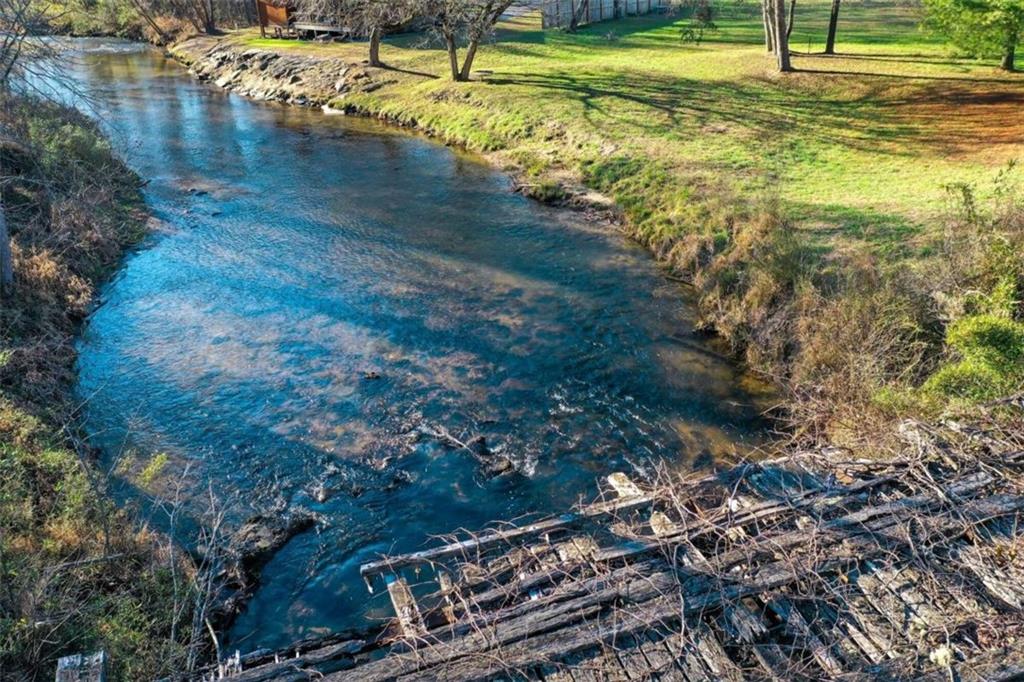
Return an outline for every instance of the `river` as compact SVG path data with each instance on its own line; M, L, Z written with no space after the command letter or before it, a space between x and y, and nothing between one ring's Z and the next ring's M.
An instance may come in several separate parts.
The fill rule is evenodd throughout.
M358 565L385 552L418 550L428 536L529 514L550 513L596 493L599 478L618 469L642 478L662 459L678 469L702 468L762 437L765 391L694 331L694 312L685 290L662 275L648 254L609 226L587 215L546 207L511 192L509 179L473 156L379 124L299 108L251 102L192 80L182 68L144 46L90 41L75 60L74 71L120 151L141 176L157 228L105 288L80 340L78 396L83 400L84 427L118 481L117 494L162 525L167 519L150 499L171 496L184 473L183 515L197 519L211 490L234 523L257 511L311 510L323 518L317 529L294 538L265 568L260 588L227 637L234 648L269 647L390 615L386 596L368 594L358 577ZM477 435L514 464L515 473L489 477L473 457L423 433L440 428L465 441ZM160 453L168 462L147 486L140 485L140 469Z

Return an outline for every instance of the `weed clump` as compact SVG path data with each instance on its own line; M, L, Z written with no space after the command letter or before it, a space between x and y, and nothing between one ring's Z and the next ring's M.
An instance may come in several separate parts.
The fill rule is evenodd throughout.
M989 314L966 317L951 325L947 333L947 345L962 358L941 367L924 383L923 390L927 394L978 402L996 399L1024 386L1024 324L1007 318Z

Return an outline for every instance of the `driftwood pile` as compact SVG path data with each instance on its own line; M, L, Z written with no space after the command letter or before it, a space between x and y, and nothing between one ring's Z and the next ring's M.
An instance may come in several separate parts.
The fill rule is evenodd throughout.
M622 474L610 476L608 498L559 517L463 537L427 551L382 559L361 568L368 585L389 595L396 614L386 633L373 639L349 640L240 673L236 679L321 679L346 681L466 679L608 680L875 679L1011 679L1024 674L1024 446L1020 432L946 425L938 428L905 423L901 453L886 462L859 461L835 452L794 454L778 461L743 464L707 477L663 475L658 482L641 487Z

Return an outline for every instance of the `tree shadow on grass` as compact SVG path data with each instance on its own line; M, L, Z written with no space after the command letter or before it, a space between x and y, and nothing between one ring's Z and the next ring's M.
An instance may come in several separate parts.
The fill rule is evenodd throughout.
M645 76L641 78L631 73L562 73L495 75L488 82L557 91L579 101L587 118L598 130L607 129L608 124L626 126L661 136L668 132L667 123L683 132L698 132L706 126L721 125L747 133L754 139L769 141L796 134L805 142L839 144L864 151L919 155L920 131L898 118L891 109L892 102L870 95L853 99L809 95L799 91L791 91L767 81L738 82ZM615 100L628 106L615 106Z
M708 127L721 127L763 145L795 144L808 154L820 147L837 147L879 155L918 157L933 153L945 154L977 149L982 145L1014 141L1020 125L1005 125L1009 110L1024 103L1024 89L997 79L1004 88L993 88L973 79L925 78L914 80L915 86L908 88L906 79L873 76L859 82L855 90L821 88L822 82L750 78L740 82L639 74L628 71L496 74L488 79L490 83L553 91L580 104L583 117L599 132L612 135L631 130L660 137L702 135Z
M804 202L787 202L787 209L824 248L834 239L853 240L869 246L873 253L884 258L902 258L910 255L914 247L913 240L922 234L924 227L900 214L833 203L823 204Z
M916 63L928 65L969 66L979 66L980 62L970 59L960 59L953 57L932 55L921 53L905 53L901 54L891 53L853 52L838 51L832 54L827 54L822 51L811 52L791 51L796 56L814 57L833 60L859 60L904 63Z
M411 69L403 68L386 63L382 63L377 68L388 71L406 74L435 80L441 78L437 74Z

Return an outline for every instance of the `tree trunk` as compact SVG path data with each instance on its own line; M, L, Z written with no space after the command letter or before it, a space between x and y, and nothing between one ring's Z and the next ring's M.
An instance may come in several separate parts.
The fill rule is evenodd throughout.
M14 279L13 258L11 243L6 218L5 210L2 203L0 203L0 295L8 295L12 292Z
M458 81L460 77L460 72L458 62L457 45L455 39L454 34L446 34L445 37L446 46L449 58L450 67L452 80Z
M382 31L380 27L375 25L371 30L369 38L369 65L376 67L382 66L380 59L380 46L382 35Z
M157 36L164 42L168 42L169 38L165 31L156 23L147 7L146 8L140 0L131 0L131 3L136 12L145 20L154 31ZM263 28L261 24L261 33L263 32Z
M786 25L786 11L785 0L773 0L775 47L775 51L779 72L788 72L793 71L790 58L788 41L788 37L784 28Z
M774 50L775 40L772 25L771 7L773 0L762 0L762 14L765 36L765 45L767 53L772 53Z
M825 49L825 54L835 54L835 41L841 0L832 0L828 31Z
M1007 44L1005 50L1001 63L1001 68L1006 71L1015 71L1015 50L1018 36L1014 35Z
M796 4L797 0L791 0L789 12L789 16L787 28L786 33L787 43L793 31Z
M464 57L461 71L458 80L463 81L468 81L470 78L471 69L479 43L478 39L472 39L468 45L466 53Z
M208 34L212 34L216 32L216 26L215 21L213 0L205 0L205 32Z
M589 14L589 0L579 0L579 4L571 8L572 15L570 21L569 32L575 32L579 25L580 20L584 17L585 14Z

